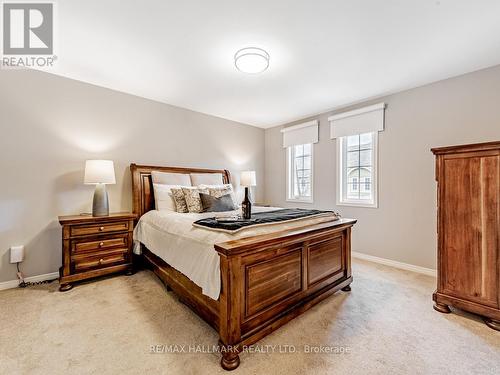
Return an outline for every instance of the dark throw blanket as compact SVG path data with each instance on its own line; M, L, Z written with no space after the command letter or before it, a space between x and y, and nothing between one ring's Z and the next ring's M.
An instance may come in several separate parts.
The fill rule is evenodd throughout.
M236 220L232 219L216 218L208 218L195 221L192 225L203 227L207 229L229 232L236 232L247 227L266 224L280 223L315 216L326 216L335 215L334 211L326 211L295 208L293 209L282 209L264 212L254 213L250 219L246 220L241 218Z

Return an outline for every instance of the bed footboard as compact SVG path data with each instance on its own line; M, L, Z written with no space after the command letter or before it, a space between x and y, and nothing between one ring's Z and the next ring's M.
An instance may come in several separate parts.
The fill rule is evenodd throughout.
M220 254L221 262L222 289L219 301L219 330L222 355L221 364L225 370L233 370L239 366L239 354L244 347L252 344L340 289L350 290L349 286L352 281L351 270L351 228L357 220L343 219L273 234L231 241L215 245L216 251Z

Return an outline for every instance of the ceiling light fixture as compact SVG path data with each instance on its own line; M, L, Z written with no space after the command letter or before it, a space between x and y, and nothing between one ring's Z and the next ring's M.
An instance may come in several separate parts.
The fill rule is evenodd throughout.
M266 51L260 48L254 47L247 47L249 48L244 48L237 51L234 57L235 65L237 69L245 73L254 74L261 73L265 71L269 66L269 62L270 56Z

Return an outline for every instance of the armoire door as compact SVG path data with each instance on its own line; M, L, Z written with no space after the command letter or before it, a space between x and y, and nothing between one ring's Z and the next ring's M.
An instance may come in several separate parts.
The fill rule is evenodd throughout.
M498 256L499 236L499 206L500 152L496 150L442 155L439 180L439 239L440 243L439 262L440 272L439 289L444 293L492 307L499 308L499 276L500 268Z

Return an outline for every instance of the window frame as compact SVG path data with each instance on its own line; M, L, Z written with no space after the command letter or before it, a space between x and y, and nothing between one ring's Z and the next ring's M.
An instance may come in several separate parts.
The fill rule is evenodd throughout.
M346 199L347 181L344 181L344 170L347 166L346 164L344 168L344 148L343 145L347 140L347 136L343 137L338 137L336 140L337 156L336 167L337 171L336 194L336 204L340 206L365 207L366 208L378 208L378 132L366 132L368 133L372 133L372 164L371 185L373 193L373 200Z
M294 191L294 181L292 171L292 159L293 148L300 145L296 145L287 147L286 152L287 153L286 160L286 202L307 203L313 203L314 187L314 143L304 143L311 145L311 153L310 158L311 158L310 181L310 188L311 194L310 198L304 197L300 197L296 198L293 193Z

